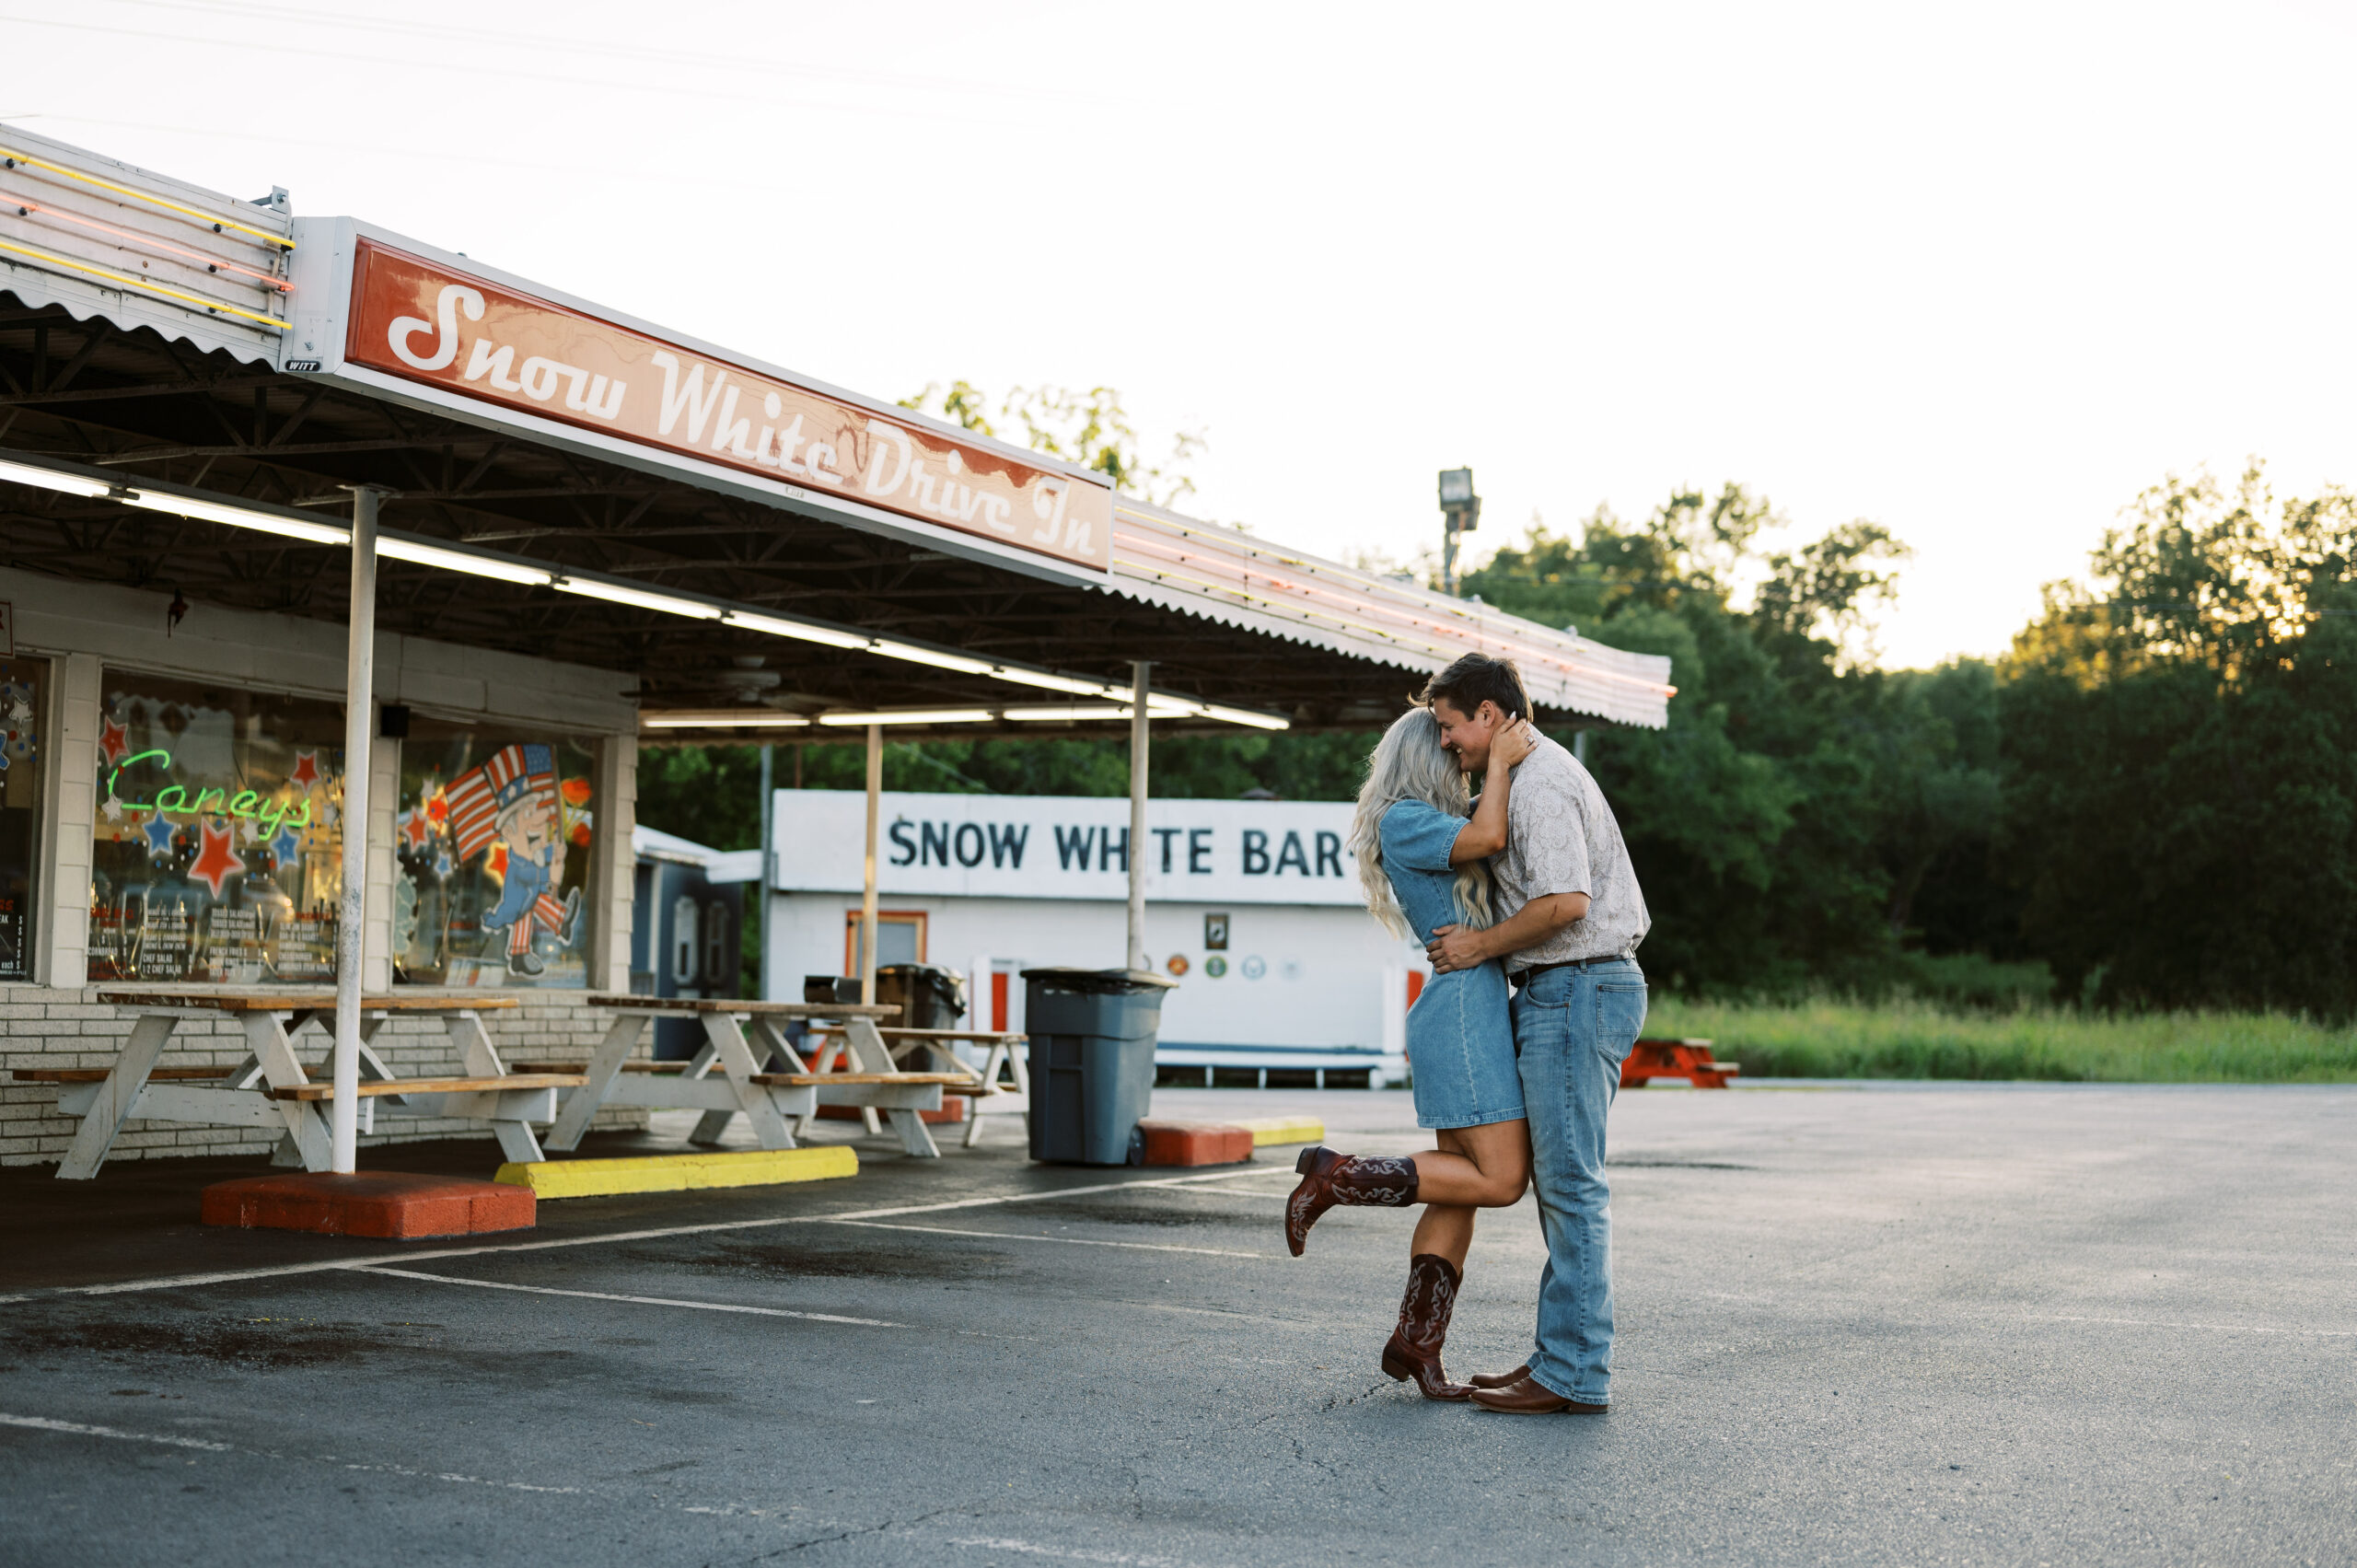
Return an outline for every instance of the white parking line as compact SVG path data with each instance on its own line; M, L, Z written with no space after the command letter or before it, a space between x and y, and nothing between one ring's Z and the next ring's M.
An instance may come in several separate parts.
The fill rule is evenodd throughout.
M1029 1241L1250 1259L1273 1258L1273 1253L1232 1250L1063 1237L973 1231L916 1225L889 1225L853 1219L837 1219L824 1222L863 1228L915 1232L993 1240Z
M728 1313L767 1316L862 1326L905 1328L911 1325L861 1318L769 1307L529 1285L456 1276L447 1276L380 1265L361 1267L349 1272L394 1276L435 1283L551 1295L680 1307Z
M1196 1176L1158 1179L855 1211L839 1214L800 1214L643 1229L562 1238L441 1248L401 1252L399 1261L424 1261L501 1253L544 1250L835 1221L875 1219L1094 1195L1139 1189L1168 1188L1266 1173L1248 1169L1223 1171ZM88 1285L58 1287L0 1297L0 1305L66 1295L103 1295L367 1269L396 1260L381 1256L156 1277Z
M238 1452L232 1445L186 1436L134 1433L106 1426L0 1412L0 1425L55 1433L145 1443L215 1452Z
M2253 1325L2205 1323L2049 1314L2032 1316L2029 1320L2114 1326L2129 1326L2188 1330L2265 1334L2280 1334L2303 1337L2357 1338L2357 1330L2340 1330Z

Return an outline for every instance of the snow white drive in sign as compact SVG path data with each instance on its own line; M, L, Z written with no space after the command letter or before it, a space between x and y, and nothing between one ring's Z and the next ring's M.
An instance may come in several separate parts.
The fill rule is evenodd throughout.
M363 239L356 253L346 356L351 362L472 398L871 506L1098 570L1110 568L1111 494L1109 487L1062 470L1035 467L1003 447L955 439L916 422L901 422L827 395Z

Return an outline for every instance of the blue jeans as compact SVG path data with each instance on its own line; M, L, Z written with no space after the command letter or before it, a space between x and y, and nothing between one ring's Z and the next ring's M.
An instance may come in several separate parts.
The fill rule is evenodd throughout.
M1540 1281L1534 1354L1528 1359L1533 1379L1557 1394L1584 1403L1608 1404L1613 1323L1608 1190L1606 1179L1606 1124L1624 1062L1641 1032L1648 1005L1643 972L1632 959L1579 968L1554 970L1537 975L1512 1002L1515 1045L1532 1147L1533 1181L1549 1255Z

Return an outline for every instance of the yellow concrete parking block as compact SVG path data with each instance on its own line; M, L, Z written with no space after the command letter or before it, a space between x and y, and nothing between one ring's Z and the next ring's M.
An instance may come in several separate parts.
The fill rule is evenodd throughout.
M1244 1127L1253 1132L1255 1147L1264 1146L1322 1144L1325 1132L1321 1120L1303 1117L1291 1117L1237 1121L1228 1124Z
M493 1177L496 1182L529 1187L539 1199L549 1199L773 1184L845 1178L856 1175L859 1162L853 1147L837 1144L773 1151L757 1150L505 1164Z

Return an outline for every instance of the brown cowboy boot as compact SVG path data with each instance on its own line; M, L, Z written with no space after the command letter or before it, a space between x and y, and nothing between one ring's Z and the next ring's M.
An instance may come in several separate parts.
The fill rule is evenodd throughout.
M1503 1374L1473 1374L1469 1379L1469 1386L1478 1388L1498 1388L1509 1387L1527 1378L1529 1374L1528 1365L1525 1363L1509 1372Z
M1472 1393L1470 1387L1447 1380L1440 1357L1462 1274L1446 1259L1434 1254L1418 1254L1411 1259L1410 1273L1396 1330L1382 1353L1382 1369L1397 1381L1413 1378L1424 1398L1438 1400L1465 1400Z
M1302 1256L1310 1226L1330 1207L1337 1205L1407 1206L1417 1202L1418 1176L1412 1157L1348 1156L1318 1144L1302 1152L1295 1167L1304 1179L1290 1197L1284 1218L1287 1243L1294 1257Z

